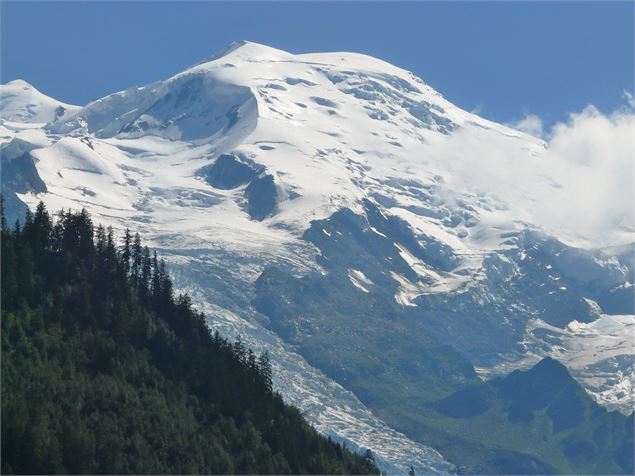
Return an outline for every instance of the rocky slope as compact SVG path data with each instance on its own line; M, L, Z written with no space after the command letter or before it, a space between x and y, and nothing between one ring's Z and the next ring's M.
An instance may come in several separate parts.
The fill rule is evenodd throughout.
M351 53L294 55L253 43L243 42L166 80L112 94L82 107L65 105L38 93L21 81L1 86L2 185L10 213L43 200L51 210L86 207L99 222L141 231L169 260L178 282L228 335L243 334L255 349L273 348L279 389L322 430L376 452L386 466L398 471L410 463L423 472L453 469L436 451L388 427L408 428L383 402L387 388L407 399L429 399L427 381L448 382L447 392L477 378L472 366L483 375L495 375L530 366L546 354L559 358L599 402L626 411L632 407L633 355L632 261L626 247L633 242L633 228L623 224L606 230L608 249L571 229L541 220L546 200L554 208L562 188L546 157L545 142L459 109L411 73L374 58ZM512 163L522 163L522 184L499 176Z

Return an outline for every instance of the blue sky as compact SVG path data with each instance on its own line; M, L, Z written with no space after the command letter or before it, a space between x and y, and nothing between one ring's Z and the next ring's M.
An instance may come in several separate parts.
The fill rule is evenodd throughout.
M243 39L268 44L291 52L354 51L372 55L414 72L454 103L498 122L512 122L530 113L539 115L547 125L591 104L608 113L624 103L623 90L633 91L633 2L473 2L469 3L411 2L329 2L255 2L199 2L185 3L117 2L65 3L1 2L1 81L24 78L43 92L65 102L81 104L118 90L165 78L218 51L234 40Z

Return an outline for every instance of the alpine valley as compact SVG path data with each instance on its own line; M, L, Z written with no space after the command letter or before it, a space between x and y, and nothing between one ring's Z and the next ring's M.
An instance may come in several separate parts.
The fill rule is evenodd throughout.
M2 186L7 216L14 220L42 200L50 211L85 208L97 223L141 233L166 261L179 291L187 292L213 328L232 339L239 335L256 352L269 351L274 371L274 387L320 431L360 452L372 450L379 468L389 474L419 473L536 474L572 473L633 474L634 303L635 231L627 221L606 230L602 245L575 230L541 221L542 202L555 209L562 184L549 170L548 145L539 139L459 109L413 74L375 58L353 53L293 54L250 42L236 42L223 52L165 80L111 94L81 107L60 103L20 79L0 86L0 139L2 154ZM482 180L509 169L509 163L520 163L526 181Z

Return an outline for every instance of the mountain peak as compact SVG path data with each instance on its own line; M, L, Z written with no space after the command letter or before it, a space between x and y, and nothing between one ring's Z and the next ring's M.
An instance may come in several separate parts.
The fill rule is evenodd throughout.
M546 356L536 364L534 366L532 369L535 372L545 372L547 373L558 372L562 373L567 372L566 367L557 360L549 356Z
M193 67L216 61L222 58L238 58L249 61L275 60L285 56L289 56L289 53L266 45L246 40L237 40L232 42L225 48L218 53L211 56L196 63Z
M79 109L77 106L69 105L56 100L42 93L36 88L25 80L20 79L16 79L4 84L0 85L0 96L3 100L0 104L0 119L19 122L30 123L44 123L52 121L59 117L69 110Z
M537 381L547 381L552 382L555 387L563 386L567 384L571 384L574 380L565 366L559 361L548 356L546 356L532 367L532 368L526 371L527 377Z
M31 84L24 80L19 78L6 83L6 86L22 87L25 89L36 89Z
M560 362L550 357L545 357L531 368L525 371L517 370L511 373L500 382L501 395L506 398L517 399L525 399L527 395L531 395L532 401L539 408L543 407L549 402L553 400L560 392L565 391L568 395L572 395L580 387L570 374L567 368Z

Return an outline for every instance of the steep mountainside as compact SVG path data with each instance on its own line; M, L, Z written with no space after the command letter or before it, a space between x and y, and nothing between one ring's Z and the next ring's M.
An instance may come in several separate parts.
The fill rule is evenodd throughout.
M110 230L94 226L87 212L62 213L54 223L41 205L34 216L26 219L21 229L7 230L2 216L2 473L11 474L376 474L376 469L369 460L321 436L309 426L296 409L284 404L279 395L272 392L271 369L267 353L257 356L239 340L233 344L208 330L203 315L192 310L188 296L175 296L163 263L143 248L139 235L126 234L120 247Z
M461 471L482 474L501 472L509 474L586 474L632 474L634 470L633 414L627 417L617 412L608 412L594 401L556 360L546 357L528 371L515 371L503 378L471 385L430 405L428 411L418 413L413 419L418 421L411 425L412 431L424 434L449 458L464 460Z
M27 122L13 110L1 108L2 182L10 212L43 199L50 209L86 207L101 223L140 230L167 259L181 289L187 289L214 324L228 335L243 334L255 351L270 348L280 390L323 431L376 452L383 467L400 471L409 463L422 472L447 471L453 468L434 450L387 427L375 414L402 430L411 429L409 417L398 416L390 402L399 397L416 408L476 381L476 374L495 376L531 366L547 354L558 358L599 402L628 412L633 402L633 262L625 248L633 243L633 230L628 221L605 231L606 242L616 246L603 248L575 230L541 221L542 203L556 209L559 190L566 186L553 177L543 141L458 109L413 74L376 59L352 53L293 54L249 42L237 42L225 51L166 80L112 94L44 123ZM524 186L493 180L510 163L523 163Z

